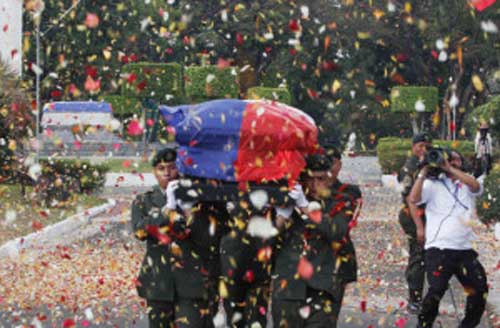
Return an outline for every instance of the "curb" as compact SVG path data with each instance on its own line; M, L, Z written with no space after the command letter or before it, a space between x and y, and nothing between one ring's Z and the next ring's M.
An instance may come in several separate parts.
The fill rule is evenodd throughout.
M107 173L104 187L107 188L112 187L116 188L129 187L143 187L147 188L153 186L157 183L155 178L152 173Z
M37 232L11 240L0 246L0 259L6 256L8 256L13 259L18 258L20 251L27 249L34 249L58 243L60 237L68 234L86 224L95 216L115 206L117 201L113 199L108 199L108 203L88 209L83 212L74 215L60 222L45 227L41 230Z

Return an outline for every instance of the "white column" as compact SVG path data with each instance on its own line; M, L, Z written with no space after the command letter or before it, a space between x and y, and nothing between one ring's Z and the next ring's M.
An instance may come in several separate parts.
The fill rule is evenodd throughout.
M0 0L0 55L5 62L10 63L11 67L21 76L22 72L22 24L23 0Z

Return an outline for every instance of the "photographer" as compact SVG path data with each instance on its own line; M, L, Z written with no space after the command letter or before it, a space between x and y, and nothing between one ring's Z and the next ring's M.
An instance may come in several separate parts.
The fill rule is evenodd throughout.
M428 165L422 168L410 193L409 200L414 204L425 204L426 225L425 230L425 268L429 285L429 289L424 299L420 313L418 327L431 327L438 313L440 301L446 290L451 276L455 275L467 292L467 302L465 316L461 323L460 327L474 327L479 324L485 306L488 289L485 270L477 258L477 254L472 248L473 233L470 224L475 203L475 197L482 193L482 187L476 179L462 171L463 159L457 151L441 152L434 150L435 158L432 163L444 172L443 177L439 177L434 173L432 178L428 177L429 170L436 170Z
M491 169L491 164L492 144L492 140L491 136L489 132L489 126L486 122L482 122L480 126L479 130L476 135L475 142L475 155L476 153L474 164L475 168L474 175L476 178L484 174L488 175Z
M398 182L403 185L402 196L403 205L399 213L399 222L408 239L408 249L409 257L405 275L408 285L409 298L407 308L408 312L414 314L418 313L421 304L425 275L423 246L424 240L424 229L425 217L421 220L417 220L418 212L424 211L407 200L419 170L420 164L423 160L427 149L431 144L431 140L428 134L424 133L419 133L413 137L412 144L412 154L405 163L398 176Z

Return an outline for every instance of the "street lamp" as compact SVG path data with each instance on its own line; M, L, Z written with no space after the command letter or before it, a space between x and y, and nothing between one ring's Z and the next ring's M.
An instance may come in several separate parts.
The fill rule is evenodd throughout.
M79 4L81 0L76 1L75 3L62 14L60 16L56 21L56 23L43 32L40 31L40 26L42 13L45 8L45 4L43 0L32 0L26 4L26 9L32 12L34 25L35 25L36 41L36 67L34 71L36 76L36 130L35 134L37 146L36 147L36 160L38 163L39 155L39 147L40 149L39 135L41 102L40 95L40 83L41 75L43 71L40 65L40 41L41 37L45 35Z

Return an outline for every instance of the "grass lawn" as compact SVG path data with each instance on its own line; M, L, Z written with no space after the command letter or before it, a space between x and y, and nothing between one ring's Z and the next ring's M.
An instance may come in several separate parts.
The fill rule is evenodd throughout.
M72 215L82 211L85 209L103 204L107 201L95 195L78 195L74 201L62 208L43 208L36 204L33 193L33 188L27 187L26 196L22 196L20 191L21 189L19 185L14 185L0 184L0 197L2 200L2 205L0 208L0 245L12 239L23 236L41 229L45 226L58 222L67 218Z

